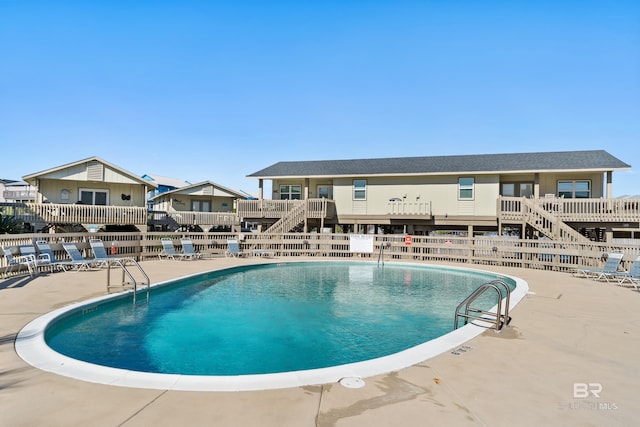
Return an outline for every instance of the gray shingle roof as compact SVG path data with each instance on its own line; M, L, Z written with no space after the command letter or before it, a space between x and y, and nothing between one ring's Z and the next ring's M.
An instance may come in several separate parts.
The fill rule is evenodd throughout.
M581 151L467 155L365 159L279 162L247 176L256 178L334 176L408 175L464 173L477 172L485 173L496 172L529 172L556 170L572 171L579 170L595 170L602 171L631 168L632 167L603 150Z

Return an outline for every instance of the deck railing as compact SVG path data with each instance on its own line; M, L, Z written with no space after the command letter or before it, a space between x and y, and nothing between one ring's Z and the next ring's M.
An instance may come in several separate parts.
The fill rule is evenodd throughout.
M207 212L185 211L173 211L171 212L154 212L154 218L162 219L162 214L164 214L165 218L169 218L178 225L192 225L215 226L223 226L230 227L238 225L240 224L239 217L233 212Z
M102 206L74 204L32 203L26 203L27 210L23 215L18 217L21 221L28 222L58 224L89 224L112 225L128 224L135 225L146 225L147 221L147 208L141 207Z
M36 196L36 192L32 190L4 190L3 193L3 198L6 200L34 200Z
M569 199L553 197L551 198L525 199L537 207L553 214L560 220L566 222L640 222L640 199ZM501 220L510 220L521 221L525 219L526 209L523 198L515 197L500 197L498 203L498 215Z
M306 204L306 213L308 218L326 218L330 211L329 205L335 203L331 200L321 198L319 199L293 200L269 200L265 199L259 200L238 200L238 206L237 213L240 218L283 218L301 204Z

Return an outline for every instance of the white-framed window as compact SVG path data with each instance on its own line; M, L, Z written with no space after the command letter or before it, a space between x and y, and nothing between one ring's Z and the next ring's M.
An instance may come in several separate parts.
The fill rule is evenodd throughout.
M566 198L591 198L591 181L587 180L564 180L562 181L558 181L558 196Z
M191 211L198 212L211 212L211 201L205 200L191 200Z
M459 178L458 193L458 200L474 200L474 178L470 177L466 177L464 178Z
M280 185L280 200L301 200L302 190L301 185Z
M109 204L109 191L104 189L97 189L79 188L79 200L82 204L91 205L100 205L105 206Z
M366 200L366 193L367 181L364 179L355 179L357 180L353 180L353 200Z

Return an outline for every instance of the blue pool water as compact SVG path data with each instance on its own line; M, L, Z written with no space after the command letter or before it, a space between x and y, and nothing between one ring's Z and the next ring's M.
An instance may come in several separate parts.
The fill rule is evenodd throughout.
M207 273L179 280L173 284L154 289L149 304L132 305L130 299L120 299L77 310L53 322L44 333L47 344L59 353L94 364L146 372L194 375L245 375L305 370L347 364L393 354L451 332L456 305L480 285L499 277L514 287L513 279L485 272L434 267L354 262L317 262L276 264L242 267ZM489 294L481 303L487 310L497 302Z

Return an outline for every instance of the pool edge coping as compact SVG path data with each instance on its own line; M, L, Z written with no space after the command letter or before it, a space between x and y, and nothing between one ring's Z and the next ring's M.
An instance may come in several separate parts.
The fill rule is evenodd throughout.
M396 371L418 364L457 347L485 332L487 327L472 323L422 344L390 355L353 363L331 367L271 374L216 376L148 373L97 365L71 358L56 352L47 345L44 339L44 332L49 324L60 317L88 306L110 300L127 297L132 291L122 293L106 295L71 304L49 312L31 321L18 333L15 343L15 351L27 363L41 370L63 376L93 383L133 388L187 391L248 391L290 388L340 382L344 378L365 378ZM509 278L515 281L517 287L511 292L510 311L528 294L528 283L519 277L476 268L430 264L445 269L476 271ZM208 272L199 272L154 284L153 287L160 287L178 280L200 275ZM284 263L327 262L334 260L296 261ZM416 263L394 262L387 264L416 266ZM214 269L209 271L221 271L238 267L237 266Z

